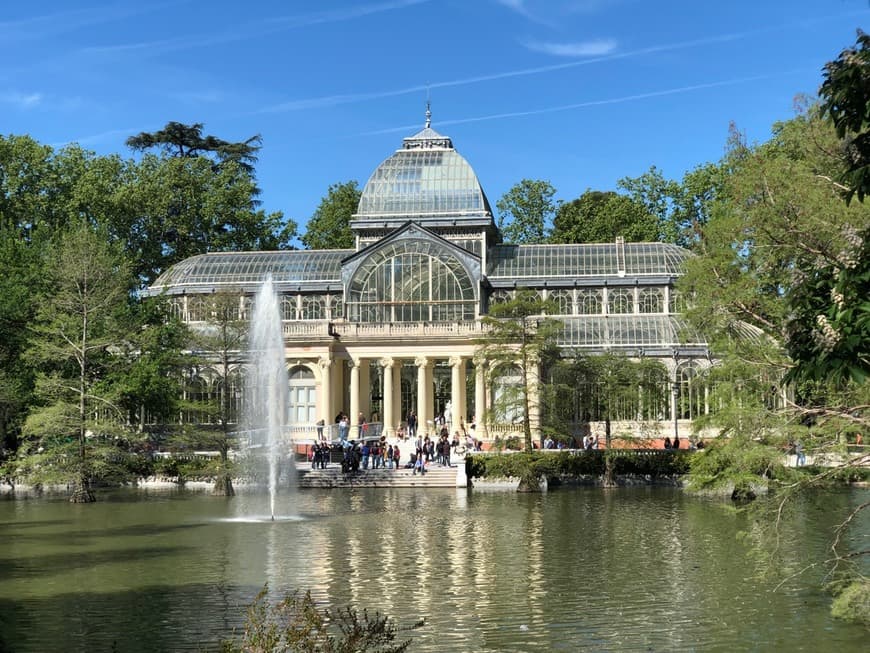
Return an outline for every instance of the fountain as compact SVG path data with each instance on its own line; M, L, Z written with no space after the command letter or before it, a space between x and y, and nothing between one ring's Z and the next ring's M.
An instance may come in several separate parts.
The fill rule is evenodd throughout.
M248 335L248 354L244 408L246 429L250 435L251 444L265 449L268 462L269 508L271 521L275 521L275 505L279 471L279 448L289 423L289 386L286 365L280 305L269 274L255 297ZM288 467L291 475L288 485L292 488L295 465L291 451L291 463Z

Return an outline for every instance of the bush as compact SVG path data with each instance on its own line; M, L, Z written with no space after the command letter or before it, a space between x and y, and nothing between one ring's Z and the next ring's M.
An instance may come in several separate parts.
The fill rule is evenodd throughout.
M466 471L469 478L500 478L511 477L525 479L532 475L538 478L600 476L605 473L606 457L611 455L617 475L637 475L657 477L687 474L693 451L644 451L622 450L596 451L527 452L499 455L473 455L468 458Z
M847 585L838 595L832 603L831 613L833 617L870 626L870 580L862 578Z
M287 596L277 604L271 604L266 597L268 587L264 587L247 611L247 617L241 641L225 641L222 646L223 653L271 653L275 651L317 651L323 653L404 653L412 641L395 642L400 630L392 620L376 612L371 616L365 609L362 614L351 608L343 608L334 612L327 608L318 607L308 591L304 594L295 593Z

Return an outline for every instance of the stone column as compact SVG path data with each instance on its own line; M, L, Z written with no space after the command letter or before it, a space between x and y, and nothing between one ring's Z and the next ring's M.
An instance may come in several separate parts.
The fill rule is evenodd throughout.
M394 376L393 374L394 362L392 358L387 357L380 359L380 363L383 368L383 389L382 393L383 401L383 413L382 417L383 429L383 435L390 437L394 436L396 420L393 401L394 395L393 386Z
M320 399L318 407L318 419L322 419L325 425L330 425L333 418L332 383L332 362L330 356L324 356L319 359L318 363L321 370L321 388Z
M358 415L360 411L360 370L361 360L358 358L352 358L349 362L350 368L350 409L348 417L350 425L349 434L349 439L359 439L359 432Z
M475 365L475 411L476 437L481 439L485 438L487 434L486 427L486 391L484 362L480 361Z
M430 386L427 372L429 368L430 362L428 358L424 357L417 357L414 362L417 366L417 406L418 432L424 435L427 433L427 421L433 419L432 412L432 400L430 396Z
M359 409L364 415L368 422L371 418L371 413L372 409L371 404L371 365L369 359L360 359L359 404ZM354 413L354 418L358 419L358 414Z
M393 382L393 402L394 420L393 425L397 426L406 418L402 411L401 382L401 374L403 365L401 360L397 360L392 368Z
M458 356L454 356L449 359L451 367L451 393L452 413L451 436L454 431L458 430L459 426L466 418L466 386L465 382L466 376L466 359Z

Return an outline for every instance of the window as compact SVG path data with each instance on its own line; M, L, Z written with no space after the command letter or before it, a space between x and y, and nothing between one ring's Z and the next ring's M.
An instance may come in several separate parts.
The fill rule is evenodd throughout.
M290 390L290 423L298 425L313 424L317 421L316 412L316 390L314 373L308 367L297 365L289 370L288 375Z
M339 295L331 295L329 298L329 317L332 319L337 319L343 317L343 306L342 297Z
M602 306L601 293L600 289L585 289L578 292L578 309L580 314L593 315L602 313Z
M319 320L325 318L325 303L323 297L316 295L307 295L302 297L302 306L300 315L300 319L305 320Z
M348 287L348 307L350 319L362 322L398 322L461 321L474 319L476 302L472 280L458 259L435 243L421 240L407 240L396 242L372 254L357 270Z
M508 290L494 290L490 296L489 302L491 306L507 303L511 300L511 292Z
M662 288L642 288L639 293L639 313L662 313L664 304L664 296Z
M633 312L633 290L624 288L617 288L615 289L610 289L608 295L608 314L627 314Z
M573 298L571 290L564 289L560 290L549 291L548 297L557 307L557 315L569 315L573 314Z
M282 320L297 320L297 299L295 295L282 295L281 304Z

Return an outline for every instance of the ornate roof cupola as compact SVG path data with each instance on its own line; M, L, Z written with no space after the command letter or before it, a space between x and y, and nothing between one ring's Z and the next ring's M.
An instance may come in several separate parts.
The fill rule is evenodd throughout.
M350 227L357 237L358 248L370 243L410 221L414 222L446 237L464 233L495 234L496 230L489 203L471 166L454 148L451 138L438 133L431 126L431 108L427 101L425 125L421 131L403 139L402 146L378 166L364 187L357 212L353 215Z

